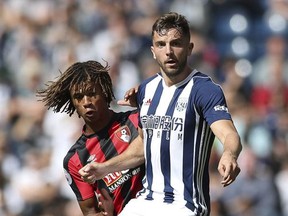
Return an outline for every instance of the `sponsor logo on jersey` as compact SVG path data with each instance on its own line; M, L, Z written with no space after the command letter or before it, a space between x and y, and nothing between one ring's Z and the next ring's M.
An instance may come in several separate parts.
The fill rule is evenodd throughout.
M109 189L111 193L124 183L135 175L137 175L140 171L140 167L136 168L138 169L134 169L130 172L129 173L129 169L118 172L110 173L107 175L102 179L105 183Z
M157 129L165 131L177 131L182 132L184 127L184 121L182 118L178 117L165 116L149 115L144 115L142 116L141 117L141 121L143 128L150 129Z
M148 138L152 138L153 134L153 130L157 131L156 137L158 138L163 137L167 140L170 140L170 135L172 131L174 134L178 134L177 137L178 140L183 140L184 121L183 118L179 117L164 116L150 115L143 115L145 116L141 116L141 122L144 130L145 128L147 133Z
M214 107L214 110L217 111L224 111L228 113L228 108L227 107L223 105L224 106L218 105Z
M126 125L118 129L115 133L116 137L122 141L128 143L130 142L131 138L131 133L129 127L128 129L128 125L127 127Z

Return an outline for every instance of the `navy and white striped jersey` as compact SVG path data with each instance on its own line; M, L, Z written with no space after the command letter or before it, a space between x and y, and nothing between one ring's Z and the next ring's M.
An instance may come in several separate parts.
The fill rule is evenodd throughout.
M141 196L145 196L145 199L162 200L162 202L183 204L197 215L205 215L210 211L209 182L208 166L210 155L212 145L215 137L210 128L210 125L217 120L225 119L232 120L228 111L225 98L221 87L213 82L210 77L198 71L194 70L186 79L179 83L169 87L166 86L161 75L158 74L144 81L139 87L137 99L140 108L139 125L143 130L146 162L146 179Z

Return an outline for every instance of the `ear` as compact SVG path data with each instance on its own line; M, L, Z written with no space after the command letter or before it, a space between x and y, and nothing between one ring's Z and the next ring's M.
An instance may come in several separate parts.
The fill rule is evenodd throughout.
M153 46L149 47L151 48L151 51L154 59L156 59L155 52L154 51L154 47Z
M190 42L189 45L189 54L190 56L194 47L194 43L192 42Z
M192 53L192 51L194 47L194 43L190 42L189 44L188 51L188 55L189 57Z

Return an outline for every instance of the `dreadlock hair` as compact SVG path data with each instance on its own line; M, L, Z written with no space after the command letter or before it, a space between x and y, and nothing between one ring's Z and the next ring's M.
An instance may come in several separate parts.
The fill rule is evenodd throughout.
M73 87L77 91L81 89L86 90L96 85L97 82L100 85L104 95L105 95L108 106L115 97L113 92L113 88L111 79L108 72L110 68L106 61L106 66L102 66L99 62L90 60L85 62L78 62L71 65L63 74L60 70L60 75L58 76L56 81L49 81L45 84L47 87L46 89L37 91L36 96L41 98L40 101L44 102L48 109L53 108L53 112L65 112L70 116L74 113L75 109L70 95L70 91ZM94 91L96 87L94 87Z

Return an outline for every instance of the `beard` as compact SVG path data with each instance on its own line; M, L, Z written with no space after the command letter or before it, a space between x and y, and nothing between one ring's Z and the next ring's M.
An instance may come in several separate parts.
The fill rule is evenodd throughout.
M161 70L167 77L171 78L171 79L176 77L181 74L184 70L187 62L187 59L183 60L185 61L179 62L177 61L174 66L170 66L165 63L166 62L162 63L158 62L159 66L160 66Z

